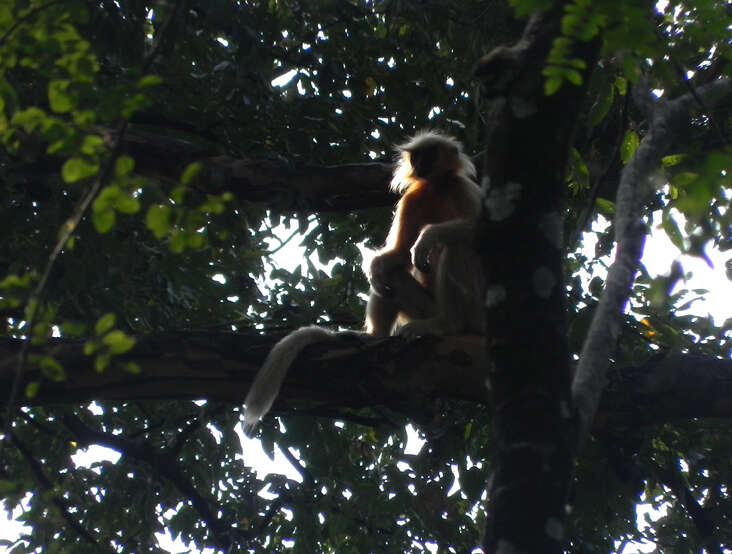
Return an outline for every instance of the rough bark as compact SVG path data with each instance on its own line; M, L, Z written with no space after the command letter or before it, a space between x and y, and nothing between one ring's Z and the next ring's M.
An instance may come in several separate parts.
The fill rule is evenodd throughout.
M485 403L491 401L484 392L486 359L483 341L477 336L454 336L437 340L423 339L407 342L399 338L375 339L344 338L338 346L328 343L309 347L294 364L274 409L274 413L310 413L316 415L355 417L354 409L384 406L418 420L431 418L435 398ZM64 366L67 379L57 382L46 381L35 366L26 367L23 385L39 379L41 386L35 398L20 400L23 405L40 405L82 403L94 400L207 399L240 405L260 364L276 339L259 335L223 333L188 333L184 334L139 337L137 345L124 359L138 363L143 371L138 375L130 374L114 364L101 373L94 371L93 357L83 355L83 342L55 339L41 352L54 355ZM732 361L685 355L650 360L640 365L608 369L598 415L595 420L595 431L617 428L634 427L694 418L732 418ZM21 342L5 339L0 342L0 388L8 387L13 375L13 363ZM379 423L378 415L370 423Z
M569 391L569 362L564 315L563 257L561 233L566 164L577 116L585 94L587 75L581 87L565 82L559 91L547 97L542 72L555 37L560 35L559 24L564 11L561 5L531 17L521 38L513 47L496 49L481 61L479 73L484 76L491 108L488 113L484 188L487 192L485 226L503 239L500 249L487 243L482 255L490 278L486 300L488 358L493 362L489 376L494 400L495 452L488 487L487 517L484 544L486 552L562 553L567 499L574 445L574 423ZM591 68L599 46L598 40L587 43L577 41L570 57L582 59Z
M200 162L203 168L193 185L194 189L211 194L230 192L242 203L266 203L268 207L284 210L325 211L344 211L389 206L395 204L396 196L387 190L393 168L392 164L376 162L347 164L332 166L299 166L279 154L251 158L236 158L225 156L206 146L183 139L151 134L133 128L124 135L119 152L135 157L135 173L166 183L177 183L185 167L192 162ZM12 178L32 190L41 199L45 194L51 195L58 186L62 158L40 154L29 163L17 163L12 168ZM112 144L116 139L114 132L102 132Z

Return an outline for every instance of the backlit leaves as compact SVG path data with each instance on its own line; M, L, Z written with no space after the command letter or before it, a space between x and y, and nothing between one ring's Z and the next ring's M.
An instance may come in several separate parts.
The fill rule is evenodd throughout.
M136 343L135 338L130 336L122 330L114 328L116 321L116 315L113 313L107 313L98 319L95 325L95 337L86 341L84 345L84 354L88 356L95 355L94 362L95 371L102 372L113 360L115 356L121 355L131 350ZM122 366L128 371L133 372L139 372L139 365L129 362L122 362Z
M621 145L620 153L623 164L627 164L631 159L635 153L640 143L640 138L634 131L628 130L624 136Z

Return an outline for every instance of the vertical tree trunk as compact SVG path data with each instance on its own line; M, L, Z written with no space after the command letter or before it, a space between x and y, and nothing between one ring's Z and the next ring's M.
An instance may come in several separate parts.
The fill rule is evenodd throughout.
M498 48L482 60L477 72L485 78L491 108L488 115L484 188L487 194L483 246L483 257L489 279L486 295L488 354L493 364L488 373L495 405L495 448L489 480L485 548L487 552L561 553L564 536L563 532L576 426L571 403L569 365L564 308L562 218L565 183L565 167L576 119L585 93L589 70L585 70L581 87L565 82L556 94L545 96L542 70L554 38L559 35L559 24L564 8L560 7L531 17L520 41L510 48ZM576 43L571 57L583 59L591 69L599 42Z

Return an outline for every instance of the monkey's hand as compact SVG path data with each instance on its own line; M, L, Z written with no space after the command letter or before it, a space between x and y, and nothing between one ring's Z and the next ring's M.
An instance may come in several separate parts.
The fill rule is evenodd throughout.
M431 268L431 258L436 251L439 241L439 232L437 227L433 225L428 225L423 228L412 249L412 260L415 267L424 273L428 273Z
M411 340L419 337L432 336L438 336L442 334L439 318L431 318L427 319L421 319L413 320L398 329L397 334L402 337Z
M371 285L375 292L381 296L386 297L394 296L394 288L391 277L393 271L405 263L400 256L393 252L385 252L374 257L371 263L368 277Z

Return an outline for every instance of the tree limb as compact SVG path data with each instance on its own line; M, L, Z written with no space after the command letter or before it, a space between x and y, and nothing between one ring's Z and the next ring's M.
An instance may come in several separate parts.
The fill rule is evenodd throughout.
M147 464L152 467L173 484L187 498L210 530L217 544L221 547L227 547L231 542L230 532L237 530L231 528L216 516L213 502L209 503L195 488L193 484L182 472L174 456L166 452L159 452L152 446L142 441L138 442L129 440L121 436L95 430L88 426L73 414L67 413L63 417L63 423L74 436L79 444L83 446L95 444L111 448L125 455Z
M19 438L14 432L10 431L9 436L12 443L22 455L42 489L51 494L51 501L58 509L66 523L81 537L90 544L97 548L104 548L73 516L69 511L67 504L63 498L57 492L53 483L44 473L41 463L35 458L30 450ZM108 546L105 550L113 552Z
M702 506L689 489L678 467L678 463L675 458L665 467L658 464L653 468L659 477L672 491L679 501L683 505L696 528L706 552L710 554L721 554L720 541L716 538L715 525L710 516L709 511Z
M483 341L476 336L456 336L408 342L396 337L381 339L345 339L340 342L312 345L295 361L274 408L277 414L298 413L331 418L353 418L363 425L384 424L381 419L352 412L360 409L381 406L419 421L429 419L436 397L485 404L485 355ZM93 357L83 355L83 341L55 339L44 350L45 354L52 355L63 365L67 378L60 382L45 381L38 367L29 365L24 373L23 385L33 381L41 381L41 386L35 398L20 400L26 405L162 399L205 399L240 405L262 361L278 338L222 332L140 336L137 345L124 359L141 365L141 373L133 376L114 363L101 374L94 370ZM636 366L610 368L602 377L603 392L593 430L611 427L641 426L694 418L732 418L732 361L689 355L650 360ZM0 341L0 388L7 386L12 378L12 362L20 346L19 341L4 339Z
M659 165L661 158L668 149L682 124L687 121L689 111L696 100L694 95L686 94L674 100L657 99L653 101L649 90L643 103L652 113L649 131L642 141L635 154L623 171L617 193L615 226L617 249L616 258L609 270L604 291L584 343L572 388L573 401L578 410L580 421L579 438L581 442L589 433L602 390L603 376L608 365L611 350L615 347L620 330L622 315L629 297L642 253L645 236L645 228L639 217L639 198L643 196L649 178ZM697 94L708 102L732 92L732 81L724 79L699 87Z

